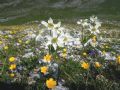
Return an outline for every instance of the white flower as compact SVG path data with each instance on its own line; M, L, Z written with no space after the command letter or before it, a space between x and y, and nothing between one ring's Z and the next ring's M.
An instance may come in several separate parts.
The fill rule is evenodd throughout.
M36 34L32 34L28 37L32 39L36 37Z
M88 19L82 20L82 19L78 21L77 20L77 24L84 26L82 27L88 26L89 22L88 24Z
M90 34L92 34L96 35L100 33L99 29L97 27L90 25L88 30L92 33Z
M60 85L58 85L54 88L51 90L70 90L68 88L63 86L59 84Z
M104 56L106 60L116 60L116 57L112 56L111 53L107 52L106 52Z
M28 31L24 32L28 35L25 36L25 40L33 39L37 36L36 35L32 30L30 31Z
M95 42L91 39L90 39L84 44L85 48L89 43L92 47L96 47L98 44L98 42L96 40Z
M56 24L53 23L53 19L51 18L49 18L48 22L42 21L41 24L42 24L46 27L47 27L48 30L53 30L60 27L61 26L61 22L59 22Z
M61 37L59 37L56 31L54 31L52 36L46 36L47 40L48 38L48 43L47 41L46 46L52 45L56 51L57 47L58 46L63 47L64 45L64 44Z
M94 16L93 16L91 17L90 18L89 29L88 29L92 34L96 35L100 33L99 28L101 26L101 22L99 22L98 18Z
M69 33L61 33L59 37L60 37L65 45L68 45L69 42L73 41L73 37L72 36L71 37Z
M40 34L36 36L35 41L41 41L42 37L43 38Z
M29 58L34 56L33 52L28 52L30 53L26 53L24 56L23 54L23 58Z
M62 32L66 29L64 27L60 27L56 30L59 35L65 32Z
M93 16L90 17L90 21L94 22L98 21L98 18L97 17L93 15Z
M73 43L75 47L83 48L82 47L82 45L80 41L80 38L74 38L74 39Z
M3 31L0 31L0 35L3 35L4 34Z
M97 40L96 42L93 42L91 39L90 44L92 47L96 47L98 44Z

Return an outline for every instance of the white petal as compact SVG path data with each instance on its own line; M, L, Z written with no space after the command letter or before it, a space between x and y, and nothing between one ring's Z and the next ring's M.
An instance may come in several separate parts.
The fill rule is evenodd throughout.
M42 24L47 27L48 27L48 23L44 21L41 21L41 25Z
M53 37L57 38L58 35L56 31L55 30L51 30L53 31Z
M52 44L55 50L57 49L57 45L56 44Z
M58 38L58 43L57 41L58 46L63 47L64 45L64 43L62 39L60 38Z
M79 21L77 21L77 24L81 24L81 22Z
M53 19L51 18L49 18L48 23L53 23Z
M61 26L61 22L57 22L59 23L55 24L55 27L60 27Z
M61 28L58 28L58 30L62 31L66 28L63 27L59 27Z
M48 41L45 46L47 46L51 44L51 41Z
M86 46L93 40L90 39L83 45Z
M45 37L49 40L47 41L51 41L52 37L48 35L46 36Z
M40 41L42 37L40 36L42 35L38 35L35 40L38 41Z
M59 42L58 45L58 46L63 47L64 47L64 44Z
M100 33L100 31L98 30L95 31L98 33Z

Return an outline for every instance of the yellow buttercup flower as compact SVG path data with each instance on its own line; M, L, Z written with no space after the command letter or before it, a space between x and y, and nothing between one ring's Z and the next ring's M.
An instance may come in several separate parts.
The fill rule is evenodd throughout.
M46 74L48 70L48 67L46 66L44 66L40 68L41 72L44 74Z
M15 57L10 57L9 60L9 62L14 62L15 61Z
M48 54L44 56L44 60L48 62L50 62L52 58L53 57L49 54Z
M48 79L46 82L46 86L51 89L52 89L53 87L54 89L57 84L57 82L52 78Z
M95 62L95 67L97 68L101 67L101 64L99 62Z
M15 70L16 68L16 64L11 64L9 68L11 70Z
M4 50L8 50L8 46L4 46Z
M13 78L15 75L14 73L11 73L10 76L11 77Z
M116 60L116 63L119 64L120 64L120 55L119 55Z
M83 61L81 65L82 68L85 69L89 69L89 65L90 67L89 63L87 63Z

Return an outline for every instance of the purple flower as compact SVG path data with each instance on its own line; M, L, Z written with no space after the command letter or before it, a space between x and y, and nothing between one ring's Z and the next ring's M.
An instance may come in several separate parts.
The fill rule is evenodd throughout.
M95 56L97 53L97 51L95 50L92 50L88 51L88 52L90 56Z

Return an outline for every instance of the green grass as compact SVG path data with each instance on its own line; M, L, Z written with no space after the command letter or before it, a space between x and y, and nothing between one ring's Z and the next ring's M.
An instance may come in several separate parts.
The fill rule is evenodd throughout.
M60 1L64 1L62 0L48 0L49 3L55 3Z
M15 19L11 20L7 21L9 22L0 23L1 24L9 24L7 25L11 24L9 25L14 24L21 24L32 21L39 20L45 20L49 18L50 17L54 18L55 19L68 19L68 22L70 19L83 18L87 18L92 15L96 15L97 16L101 19L112 20L118 20L120 18L120 14L116 15L116 13L107 12L101 9L100 8L98 12L98 10L84 11L80 11L74 8L57 9L51 8L43 8L39 9L37 8L33 8L31 11L27 12L26 16L19 17ZM8 14L5 16L9 16L9 14ZM15 16L11 14L10 16Z
M119 8L120 0L107 0L107 1L103 3L99 6L96 8L91 8L90 10L86 9L70 8L58 9L60 8L44 8L46 7L40 8L38 4L34 5L33 3L33 5L29 5L27 2L27 1L23 3L23 2L20 4L16 6L18 7L9 7L1 9L0 13L0 17L5 17L3 18L20 16L16 18L3 23L0 23L0 24L5 25L22 24L26 23L27 22L38 20L45 20L49 18L50 17L52 17L54 19L67 19L68 21L73 19L80 18L87 18L92 15L96 15L97 16L101 19L106 20L114 20L119 21L120 19L120 10ZM60 0L49 0L49 3L53 3L58 1ZM22 16L20 15L24 15ZM23 10L25 11L22 11Z

